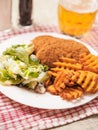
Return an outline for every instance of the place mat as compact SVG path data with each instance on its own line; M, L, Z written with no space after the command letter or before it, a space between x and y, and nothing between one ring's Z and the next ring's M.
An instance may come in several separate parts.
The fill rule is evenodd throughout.
M91 115L98 114L98 97L90 102L84 105L74 108L70 109L54 110L44 109L40 109L24 105L16 102L10 99L1 93L0 94L0 130L38 130L51 128L59 126L73 122L87 117ZM9 32L5 32L0 33L0 42L1 42L16 35L32 32L55 32L60 33L60 32L57 26L56 26L50 25L52 26L35 26L31 28L25 28L17 30L13 30ZM80 40L87 42L90 46L92 46L97 52L98 48L98 27L96 26L85 36Z

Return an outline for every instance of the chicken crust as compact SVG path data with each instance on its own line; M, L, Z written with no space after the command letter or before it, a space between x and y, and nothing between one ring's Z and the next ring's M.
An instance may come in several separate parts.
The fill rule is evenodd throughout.
M34 45L35 54L36 53L42 48L42 46L48 43L49 44L53 43L58 39L52 36L46 35L42 35L44 36L39 36L34 38L32 41L32 42Z

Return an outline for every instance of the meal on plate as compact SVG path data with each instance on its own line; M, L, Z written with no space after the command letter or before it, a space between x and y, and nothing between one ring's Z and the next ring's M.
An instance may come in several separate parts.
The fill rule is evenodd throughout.
M81 43L74 40L68 39L64 39L51 36L47 35L42 35L44 36L39 36L34 38L29 45L25 44L14 45L6 49L0 57L0 83L4 85L15 85L19 87L23 87L34 90L36 92L41 94L46 92L46 91L52 94L60 96L62 99L67 100L71 100L79 98L83 96L83 95L92 94L98 92L98 56L92 55L86 46L85 46Z

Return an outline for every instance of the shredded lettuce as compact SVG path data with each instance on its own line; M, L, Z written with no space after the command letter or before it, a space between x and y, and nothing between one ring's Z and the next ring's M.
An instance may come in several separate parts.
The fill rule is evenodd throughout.
M34 51L34 47L33 44L28 44L30 45L21 44L23 45L14 45L11 47L6 49L3 53L3 55L7 55L14 56L15 59L18 59L26 63L26 64L29 63L29 55Z
M16 84L16 85L21 83L26 85L26 83L28 87L32 88L32 84L33 86L35 83L35 81L42 82L43 82L49 77L47 73L45 72L48 70L48 66L40 64L40 62L33 53L34 49L34 45L32 44L27 45L23 44L18 44L20 45L14 45L9 48L8 48L4 51L0 57L0 83L7 85Z

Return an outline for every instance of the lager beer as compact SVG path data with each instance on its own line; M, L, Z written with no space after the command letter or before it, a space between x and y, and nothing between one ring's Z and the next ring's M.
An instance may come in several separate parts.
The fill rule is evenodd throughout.
M58 10L58 20L60 29L62 33L74 36L80 36L84 34L90 30L93 24L96 17L97 9L97 1L95 0L61 0L59 1Z

